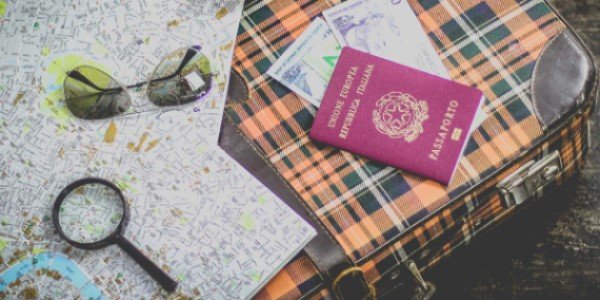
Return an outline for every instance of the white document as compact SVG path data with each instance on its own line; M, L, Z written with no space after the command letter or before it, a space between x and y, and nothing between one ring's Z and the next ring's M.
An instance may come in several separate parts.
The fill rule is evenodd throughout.
M423 29L419 21L407 1L373 0L351 0L335 6L323 12L324 16L341 45L350 47L448 79L449 75Z

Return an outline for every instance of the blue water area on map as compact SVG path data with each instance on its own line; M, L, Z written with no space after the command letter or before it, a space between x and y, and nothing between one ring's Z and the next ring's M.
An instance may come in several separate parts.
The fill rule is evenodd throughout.
M21 277L35 270L42 269L46 269L55 271L62 275L62 277L68 279L80 292L83 299L104 299L102 291L98 288L84 271L76 264L64 255L48 252L44 252L22 260L9 268L0 275L0 292L5 290L11 284Z

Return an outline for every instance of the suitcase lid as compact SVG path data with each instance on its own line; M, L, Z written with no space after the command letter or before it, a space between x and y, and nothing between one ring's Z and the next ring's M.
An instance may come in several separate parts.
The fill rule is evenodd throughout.
M385 166L346 152L312 143L307 137L316 111L314 107L265 74L267 70L313 19L337 1L286 1L252 1L247 4L238 37L238 45L235 51L234 68L240 72L248 88L249 98L229 104L227 114L247 138L258 148L314 214L324 225L354 261L358 261L389 245L408 230L467 191L479 185L481 181L512 161L544 136L543 124L536 115L531 89L536 61L547 44L566 27L545 2L537 0L523 1L409 1L453 79L481 89L487 97L484 108L489 117L473 134L466 148L453 181L446 187L432 181ZM435 229L440 222L451 221L454 215L438 217L430 226ZM396 244L392 245L399 254L404 254L406 245Z

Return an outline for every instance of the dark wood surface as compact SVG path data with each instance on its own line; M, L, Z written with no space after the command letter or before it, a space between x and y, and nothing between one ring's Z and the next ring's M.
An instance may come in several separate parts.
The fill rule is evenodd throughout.
M464 249L459 251L431 272L426 277L437 285L438 291L435 299L600 299L600 141L600 115L597 110L594 114L594 144L589 154L586 167L578 177L572 180L559 192L552 193L518 216L483 236ZM592 50L596 59L600 59L600 0L549 0L582 37Z

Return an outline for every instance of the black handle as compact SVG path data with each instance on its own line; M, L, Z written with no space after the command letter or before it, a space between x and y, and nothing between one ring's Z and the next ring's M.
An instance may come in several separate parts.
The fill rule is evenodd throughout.
M121 236L117 236L116 243L136 261L148 273L168 292L173 292L177 287L178 283L174 280L166 273L147 257L137 248L129 241L125 238Z

